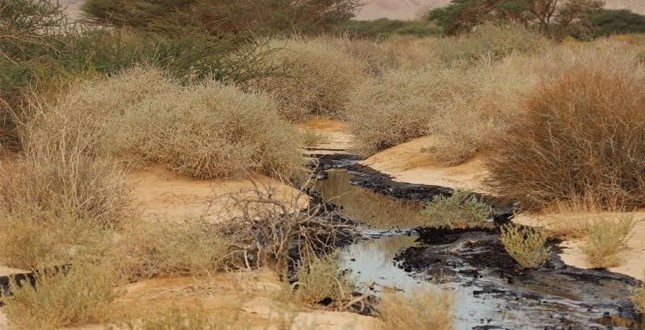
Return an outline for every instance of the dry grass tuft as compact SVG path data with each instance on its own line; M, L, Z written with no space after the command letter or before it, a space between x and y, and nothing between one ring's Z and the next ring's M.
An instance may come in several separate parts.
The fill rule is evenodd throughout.
M613 220L607 218L595 220L589 227L589 233L582 247L581 248L586 257L587 263L594 268L608 268L620 266L623 261L621 253L628 249L627 242L634 228L635 224L634 220L632 216L627 216Z
M267 78L258 81L258 89L271 93L278 101L280 112L285 118L294 121L301 121L313 116L333 117L338 118L342 117L349 98L349 92L354 84L364 79L363 65L360 61L344 51L342 44L331 38L319 38L313 39L298 38L285 40L274 40L270 43L274 49L270 59L274 64L288 67L286 75Z
M641 313L645 314L645 285L641 285L640 287L635 290L632 299L636 309Z
M389 293L383 294L379 308L380 314L386 329L398 330L411 329L419 329L448 330L453 329L453 311L454 299L452 293L445 291L419 291L414 293L411 297L407 297L401 294Z
M342 303L351 298L356 285L353 280L348 274L341 270L337 252L322 257L318 257L308 264L304 265L298 270L297 277L297 286L292 296L298 301L304 304L310 305L314 305L325 299L332 299L336 308L342 309Z
M543 208L555 201L567 201L575 199L590 199L595 205L611 209L618 206L630 208L642 206L645 199L645 113L645 70L642 66L622 57L616 59L622 66L600 62L601 57L593 58L581 56L576 64L571 65L555 78L547 80L533 93L526 104L527 115L517 121L508 134L499 138L496 151L489 161L493 187L500 193L523 202L526 208Z
M492 210L491 206L481 201L470 193L462 190L457 190L449 197L438 195L433 198L433 201L427 204L422 212L422 216L425 221L425 225L433 227L458 228L489 227L492 224L487 221L492 214Z
M542 230L534 228L511 225L502 226L500 238L505 249L518 264L524 268L538 268L545 264L550 254L550 247L545 246L546 244L547 236Z
M110 305L116 297L115 284L111 269L106 266L99 266L77 262L67 274L62 273L52 274L41 273L37 278L36 288L27 284L18 289L15 282L12 289L13 296L5 300L6 304L4 310L12 326L22 329L54 329L103 322L110 319Z
M187 276L204 277L225 269L231 243L230 239L224 236L216 225L199 220L180 222L132 222L125 226L120 239L115 246L114 257L114 262L121 275L128 280L151 278L157 276Z
M80 260L92 260L99 259L105 256L111 245L113 237L113 232L103 228L91 219L76 218L66 214L61 214L32 211L24 211L20 214L12 213L2 215L0 223L0 263L15 268L30 270L42 269L47 267L65 265L73 259Z

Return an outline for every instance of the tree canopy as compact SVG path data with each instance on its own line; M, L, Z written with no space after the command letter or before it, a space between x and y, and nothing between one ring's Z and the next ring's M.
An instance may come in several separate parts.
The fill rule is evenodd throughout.
M445 34L456 34L470 31L475 27L486 22L513 23L535 28L545 35L556 38L561 37L572 23L604 7L604 0L452 0L451 4L445 7L432 10L428 13L428 18L437 22L444 30Z

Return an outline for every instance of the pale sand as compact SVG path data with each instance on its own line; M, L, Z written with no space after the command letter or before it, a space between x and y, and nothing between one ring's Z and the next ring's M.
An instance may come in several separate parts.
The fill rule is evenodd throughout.
M232 206L234 199L255 197L255 192L259 191L264 196L272 195L275 199L289 204L297 200L300 207L305 205L307 198L295 189L270 178L257 175L247 179L231 180L198 180L175 174L161 166L156 166L147 170L134 172L128 176L128 183L134 187L132 194L134 204L141 213L141 217L145 220L180 221L190 219L202 218L214 222L225 221L241 214L239 210Z
M354 136L348 131L347 125L344 121L330 119L318 118L314 118L298 125L299 128L303 130L307 130L315 132L323 136L323 142L312 147L316 149L316 153L338 153L347 153L351 151L353 147Z
M433 143L432 137L422 137L380 152L361 162L362 164L389 175L396 181L418 184L437 185L446 187L464 189L479 192L488 192L483 182L487 176L487 172L482 161L481 157L477 157L463 164L456 166L442 166L431 153L425 150Z
M311 311L290 303L281 302L278 298L282 293L283 287L275 273L267 270L235 273L216 273L210 279L178 278L163 278L148 280L126 285L123 296L119 298L115 305L115 309L124 308L130 312L135 311L144 315L153 315L171 307L203 308L209 312L227 319L237 318L240 326L250 329L279 329L284 323L293 322L290 329L380 329L381 325L378 319L351 313L320 311Z

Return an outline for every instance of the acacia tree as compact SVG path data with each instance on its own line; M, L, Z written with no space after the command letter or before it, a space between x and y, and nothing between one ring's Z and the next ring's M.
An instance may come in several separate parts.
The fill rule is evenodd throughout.
M154 31L166 30L178 27L199 29L213 35L251 31L256 34L284 33L288 32L315 33L327 31L348 20L354 16L359 6L359 0L87 0L83 7L86 17L95 22L104 25L125 26Z
M456 34L470 31L476 26L486 22L516 23L529 27L534 27L545 35L555 38L561 38L571 24L595 11L600 10L604 5L604 0L453 0L449 6L433 10L428 14L428 18L435 21L444 28L444 32L448 34Z

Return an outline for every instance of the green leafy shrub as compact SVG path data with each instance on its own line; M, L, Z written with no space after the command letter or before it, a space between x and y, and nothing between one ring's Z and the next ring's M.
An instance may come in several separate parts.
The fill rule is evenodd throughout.
M550 247L545 246L547 237L541 230L533 228L523 227L515 225L506 225L501 228L501 234L500 239L505 249L517 262L521 266L525 268L539 268L546 262L550 253Z
M492 208L487 204L481 201L470 193L462 190L457 190L449 197L439 195L435 196L431 202L425 206L422 215L427 221L427 225L434 227L459 228L486 227L491 226L487 221L492 214Z
M627 241L630 237L635 225L633 218L623 218L613 221L609 219L599 219L592 222L589 227L588 234L584 243L581 248L586 257L587 263L595 268L607 268L619 266L623 261L620 254L627 249Z
M572 32L580 32L576 36L580 38L588 37L599 37L620 34L641 33L645 33L645 16L630 11L626 9L614 10L616 9L603 9L588 15L577 24L580 27Z

